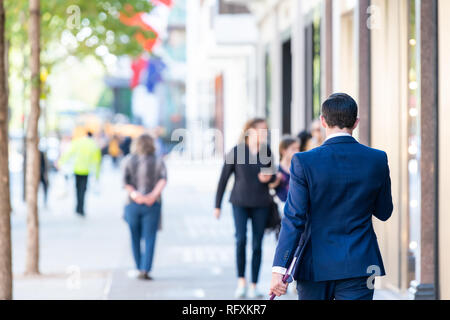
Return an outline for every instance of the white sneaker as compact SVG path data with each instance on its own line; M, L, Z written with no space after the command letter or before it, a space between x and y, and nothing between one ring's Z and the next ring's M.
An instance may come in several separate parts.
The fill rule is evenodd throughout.
M235 298L238 299L244 299L246 296L246 287L238 287L235 292Z
M137 278L139 274L139 270L132 269L134 270L130 270L127 272L127 276L130 278Z
M250 299L259 299L263 297L263 294L260 293L258 289L254 287L250 287L248 295L249 300Z

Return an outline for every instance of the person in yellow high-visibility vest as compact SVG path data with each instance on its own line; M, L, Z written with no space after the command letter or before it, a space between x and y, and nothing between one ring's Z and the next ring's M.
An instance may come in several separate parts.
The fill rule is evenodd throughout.
M75 177L77 202L76 211L79 215L84 216L84 202L86 190L87 189L88 177L91 172L95 172L96 178L99 178L101 159L101 151L92 137L92 133L88 132L84 137L73 140L66 152L65 151L59 160L58 165L61 166L70 160L73 160L73 168Z

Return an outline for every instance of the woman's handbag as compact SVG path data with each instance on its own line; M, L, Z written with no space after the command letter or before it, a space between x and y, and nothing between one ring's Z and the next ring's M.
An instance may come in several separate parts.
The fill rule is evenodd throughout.
M281 218L278 206L273 197L269 208L269 215L266 226L266 232L275 232L276 239L278 240L279 233L281 228Z

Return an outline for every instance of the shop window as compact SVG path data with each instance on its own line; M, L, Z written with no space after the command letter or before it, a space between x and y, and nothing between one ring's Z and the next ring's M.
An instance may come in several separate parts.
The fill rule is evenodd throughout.
M306 125L309 126L312 121L320 116L321 100L321 40L321 27L320 6L317 6L308 17L310 22L306 25L305 32L305 95Z
M292 93L292 64L291 43L290 39L283 43L282 48L282 134L291 134L291 115Z
M320 117L321 99L321 38L321 34L320 15L319 11L316 11L313 23L313 85L313 119Z
M265 114L267 122L267 123L271 123L271 103L272 99L271 94L271 84L272 86L271 79L271 63L270 56L268 51L267 49L265 56Z

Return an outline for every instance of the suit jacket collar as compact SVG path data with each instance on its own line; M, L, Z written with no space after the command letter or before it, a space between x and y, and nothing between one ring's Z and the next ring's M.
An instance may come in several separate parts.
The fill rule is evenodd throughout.
M356 139L354 137L350 136L339 136L327 140L323 143L323 147L324 146L332 144L351 143L358 143Z

